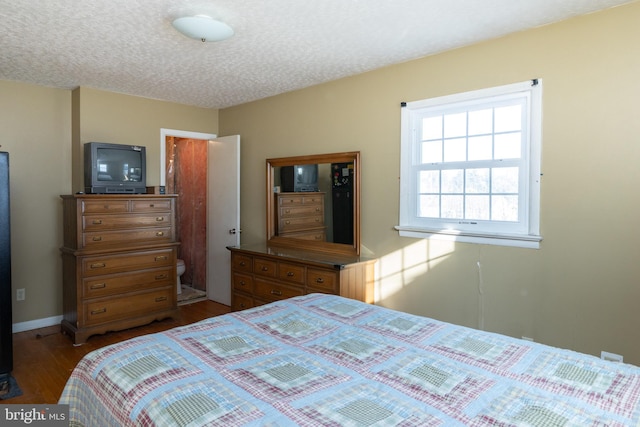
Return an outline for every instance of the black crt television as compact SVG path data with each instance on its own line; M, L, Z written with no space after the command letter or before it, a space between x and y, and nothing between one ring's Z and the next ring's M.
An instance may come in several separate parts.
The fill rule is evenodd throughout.
M146 150L144 146L136 146L98 142L84 143L84 168L85 194L98 194L121 193L142 194L146 193Z
M318 192L318 164L304 164L306 165L287 166L283 166L280 171L281 175L281 191L286 192Z

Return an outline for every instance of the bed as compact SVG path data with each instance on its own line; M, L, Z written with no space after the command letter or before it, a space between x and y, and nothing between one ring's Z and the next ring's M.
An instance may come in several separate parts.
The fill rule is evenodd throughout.
M311 294L217 317L159 333L139 337L96 350L84 357L73 371L58 403L70 405L71 425L98 426L245 426L509 426L635 426L640 424L640 367L604 361L595 357L491 333L461 327L331 295Z

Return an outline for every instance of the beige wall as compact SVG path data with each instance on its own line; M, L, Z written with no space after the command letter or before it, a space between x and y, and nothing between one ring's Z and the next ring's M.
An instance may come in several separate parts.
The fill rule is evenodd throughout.
M0 81L0 150L8 152L10 157L11 249L13 315L14 323L60 315L62 304L61 280L62 270L59 248L62 238L60 195L71 191L71 154L70 150L71 128L71 96L69 91L4 81ZM26 301L14 301L17 288L25 288Z
M83 88L73 91L54 89L0 80L0 127L2 133L0 150L10 152L12 272L12 295L19 288L26 288L26 299L23 303L13 300L13 324L39 324L62 314L62 269L59 248L62 244L62 207L59 195L82 190L82 143L92 141L143 145L147 147L148 185L158 185L160 180L160 129L165 128L207 133L218 133L218 111Z
M362 244L379 256L377 294L379 304L456 323L519 337L532 337L536 341L599 355L601 350L622 354L629 363L640 364L640 344L636 332L640 322L640 228L636 220L640 215L640 155L638 107L640 96L640 54L639 39L640 3L628 5L465 48L220 111L220 134L241 134L241 220L243 244L258 241L265 235L265 158L342 151L362 151ZM533 78L544 79L544 96L541 230L544 240L540 250L523 249L400 238L392 227L398 223L400 102L523 81Z
M74 133L73 147L74 153L74 167L73 186L75 191L83 191L83 184L82 145L87 142L105 142L146 146L147 155L147 186L160 185L160 128L205 133L218 133L218 117L217 110L195 107L81 87L74 91L73 105L79 116L79 127L77 137Z

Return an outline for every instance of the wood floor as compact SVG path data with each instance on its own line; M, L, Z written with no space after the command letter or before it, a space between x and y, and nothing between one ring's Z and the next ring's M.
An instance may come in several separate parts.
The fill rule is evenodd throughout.
M13 374L23 394L12 399L0 400L0 404L16 404L20 403L41 404L56 404L74 367L83 356L98 348L130 338L150 333L158 332L229 312L230 307L207 300L180 306L180 316L175 319L167 319L144 326L90 337L85 344L74 346L70 338L60 332L60 326L55 326L13 334L14 365Z

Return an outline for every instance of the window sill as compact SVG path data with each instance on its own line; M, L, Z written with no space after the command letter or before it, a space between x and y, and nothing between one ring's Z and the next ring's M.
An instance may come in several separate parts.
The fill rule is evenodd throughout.
M472 233L455 230L434 230L403 226L395 226L394 228L399 231L400 236L405 237L440 240L468 243L483 244L534 249L539 249L542 236L536 235L526 235L486 234Z

